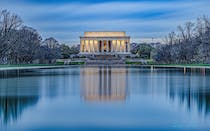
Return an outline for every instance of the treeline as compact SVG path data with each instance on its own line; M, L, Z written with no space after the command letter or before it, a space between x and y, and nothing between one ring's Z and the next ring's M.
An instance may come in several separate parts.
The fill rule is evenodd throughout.
M0 64L21 64L28 63L26 64L33 63L51 63L55 61L55 59L62 58L69 58L71 54L75 54L79 53L79 48L75 46L70 47L67 45L63 44L59 44L57 40L51 37L44 40L42 40L42 38L40 34L34 29L23 24L23 20L17 15L10 12L6 10L2 10L4 11L0 11Z
M0 11L0 64L18 64L41 63L53 63L56 59L61 58L70 58L72 54L79 54L79 46L69 46L64 44L60 44L56 39L51 37L43 40L40 34L34 29L23 24L23 20L17 15L5 10ZM146 43L138 44L133 44L135 45L131 50L132 53L137 55L137 57L144 59L153 59L156 63L169 64L179 64L202 63L210 63L210 21L209 17L203 16L204 17L197 18L197 22L188 22L182 26L178 26L177 31L169 33L165 39L165 42L161 44L160 43L144 44Z
M199 18L198 17L196 22L188 22L184 25L182 26L178 26L177 30L178 31L169 33L167 37L165 39L165 44L163 44L157 48L156 49L154 53L153 59L157 62L159 63L176 64L181 64L202 63L210 63L210 21L209 17L205 16Z
M151 44L142 43L136 44L138 43L132 43L131 53L136 55L138 58L145 59L153 59L155 63L160 64L193 64L210 63L210 18L205 16L199 18L198 17L196 22L188 22L184 25L182 26L178 26L176 32L172 32L167 35L163 43L149 43Z
M149 43L151 44L143 43L131 43L131 53L136 55L137 58L144 59L152 59L153 55L153 53L155 50L156 45L159 45L159 43Z

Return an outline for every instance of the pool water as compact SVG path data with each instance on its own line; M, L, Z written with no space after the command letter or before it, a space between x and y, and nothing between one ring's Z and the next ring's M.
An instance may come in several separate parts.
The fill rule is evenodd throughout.
M44 69L13 70L0 72L0 130L16 131L21 130L99 130L179 130L210 130L210 71L207 69L189 69L185 70L181 68L164 68L142 67L138 66L134 67L128 67L124 66L120 67L100 66L73 66L68 68Z

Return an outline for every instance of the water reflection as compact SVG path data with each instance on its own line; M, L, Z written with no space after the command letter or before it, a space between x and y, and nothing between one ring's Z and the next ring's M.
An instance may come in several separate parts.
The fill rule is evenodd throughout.
M106 120L112 121L112 117L108 117L117 114L113 120L125 120L121 123L128 124L126 120L130 121L134 119L137 127L141 123L147 126L151 124L155 125L153 118L163 125L170 123L186 122L187 121L202 124L206 126L201 119L202 115L209 123L210 103L210 70L202 68L203 69L177 68L157 68L151 67L147 68L139 67L121 67L100 66L96 67L83 67L56 69L43 69L12 71L6 71L0 72L0 121L5 125L14 122L21 125L18 121L21 121L21 115L32 125L37 123L30 123L31 119L35 116L40 122L39 115L44 112L45 118L44 122L49 121L60 124L67 123L67 128L71 123L75 124L74 121L88 123L85 118L85 115L89 119L90 117L102 124ZM25 110L39 106L39 110L28 110L30 113L23 115ZM63 123L56 121L56 119L49 119L58 117L61 115L60 119ZM106 114L102 111L101 107L106 110ZM197 117L191 117L194 115L198 113ZM90 121L90 123L94 123L96 121ZM145 119L150 122L144 122ZM85 101L85 104L80 100ZM119 109L124 109L120 111ZM99 120L104 120L103 122ZM180 114L182 113L183 117Z
M207 115L210 113L210 84L209 77L210 73L209 70L208 70L204 68L199 69L191 68L186 68L188 69L184 69L184 74L180 79L182 79L182 82L180 86L180 80L177 83L176 79L173 79L173 74L170 73L168 76L168 81L169 87L168 85L169 92L166 94L169 94L170 99L174 101L178 100L182 106L183 106L187 107L189 111L195 109L196 107L200 114Z
M100 66L102 67L90 67L82 68L81 71L81 75L82 91L82 95L86 101L123 101L126 99L127 91L127 70L125 67L121 68L116 68L106 67Z
M18 119L26 108L35 105L38 101L38 97L36 96L7 96L9 97L5 96L4 97L0 97L0 119L2 123L8 125L6 124L12 123Z
M210 113L210 94L209 92L203 93L205 92L194 92L190 90L181 92L177 93L179 92L173 92L173 89L170 93L170 97L173 102L176 98L177 99L179 100L181 105L184 106L186 106L188 109L190 111L196 108L199 112L200 113L206 116L207 115Z
M26 109L37 104L39 99L39 88L36 87L40 84L38 84L34 83L34 75L28 75L31 74L35 74L37 73L32 70L14 70L10 71L1 71L0 74L0 120L2 124L7 125L12 123L18 120L21 116L25 109Z

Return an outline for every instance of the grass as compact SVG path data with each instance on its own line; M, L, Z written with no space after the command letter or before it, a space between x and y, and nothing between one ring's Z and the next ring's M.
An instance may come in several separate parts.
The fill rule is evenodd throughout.
M61 61L57 62L56 61L56 65L64 65L64 62L59 62Z
M154 63L155 62L151 59L145 59L145 61L146 63L139 61L129 61L129 60L128 58L125 62L125 64L138 65L153 65Z
M84 62L69 62L69 65L84 65L86 63Z
M127 60L125 63L125 64L136 65L146 65L161 66L196 66L194 67L199 66L210 66L210 64L199 63L195 64L161 64L155 63L152 59L148 59L147 61L146 59L146 63L144 63L136 61L131 61Z
M126 61L125 64L136 65L142 65L142 63L140 62L136 62Z
M57 62L54 64L12 64L4 65L0 65L0 68L13 67L27 67L42 66L53 66L64 65L64 62ZM161 66L210 66L210 64L205 64L201 63L197 64L155 64L154 62L150 61L148 61L146 65ZM125 64L134 65L145 65L140 62L130 61L126 61ZM73 61L68 64L70 65L83 65L86 63L84 62L75 62L77 61L73 62Z
M9 67L27 67L40 66L51 66L64 65L60 63L56 63L54 64L10 64L4 65L0 65L0 68Z
M64 65L64 62L57 62L53 64L3 64L1 65L0 63L0 68L15 67L29 67L44 66L55 66ZM69 65L81 65L85 64L85 62L70 62Z
M155 67L155 65L160 66L210 66L210 64L148 64L150 65L154 65Z

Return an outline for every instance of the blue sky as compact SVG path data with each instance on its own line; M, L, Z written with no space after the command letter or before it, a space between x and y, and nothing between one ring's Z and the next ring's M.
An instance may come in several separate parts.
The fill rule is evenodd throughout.
M138 42L149 41L153 38L156 40L162 40L168 32L175 30L178 25L183 24L188 21L195 21L197 17L204 15L210 16L210 0L0 0L0 9L7 9L20 15L24 22L24 24L32 27L38 30L38 32L42 35L43 39L51 36L57 39L60 43L77 44L79 43L79 36L82 36L84 31L126 31L131 37L132 42Z

